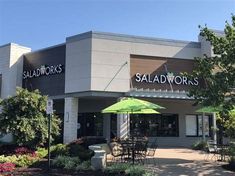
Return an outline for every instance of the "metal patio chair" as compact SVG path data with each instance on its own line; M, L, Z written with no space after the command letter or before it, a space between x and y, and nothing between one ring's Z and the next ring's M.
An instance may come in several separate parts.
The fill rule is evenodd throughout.
M116 142L114 142L110 143L110 145L111 153L113 157L113 162L120 162L122 161L123 153L123 149L120 143Z
M151 163L151 162L149 163L147 162L150 161L152 161L153 164L156 165L156 161L155 154L158 147L157 139L156 137L153 141L149 142L149 145L147 149L146 158L145 160L146 164L152 164Z
M213 140L208 140L207 142L207 146L205 158L203 159L208 160L212 160L214 158L216 162L218 160L219 152L220 154L220 149L217 144L215 144Z
M137 142L136 142L134 150L135 154L135 161L140 162L138 163L143 163L143 165L146 158L147 153L147 149L148 141L139 141Z

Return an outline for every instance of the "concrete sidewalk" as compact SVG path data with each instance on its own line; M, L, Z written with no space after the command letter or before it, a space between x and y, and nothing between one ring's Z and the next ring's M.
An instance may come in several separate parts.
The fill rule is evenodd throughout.
M224 169L220 166L227 163L218 162L213 159L212 161L210 156L210 160L205 160L205 153L202 152L184 148L163 148L161 149L157 149L155 155L156 159L155 160L155 165L149 164L146 165L147 168L153 171L157 174L155 175L164 176L235 176L235 172L228 171ZM152 162L150 158L150 162L147 161L147 163L153 163Z

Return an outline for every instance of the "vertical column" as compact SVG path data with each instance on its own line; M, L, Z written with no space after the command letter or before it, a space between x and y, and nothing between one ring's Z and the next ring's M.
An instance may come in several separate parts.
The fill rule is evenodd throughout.
M111 115L109 114L104 114L103 117L103 137L108 141L106 142L110 142L110 134L111 120Z
M213 113L213 136L214 144L217 144L217 131L216 118L216 113Z
M129 135L130 133L130 119L129 114L125 113L127 114L117 114L117 137L121 138L125 138L129 136L131 135ZM117 100L119 101L123 98L121 97Z
M118 114L117 117L117 137L122 138L128 137L130 131L130 127L129 123L130 125L129 119L129 115L125 114Z
M178 125L178 129L179 137L185 137L186 135L186 114L180 113L178 115L178 124L175 125Z
M64 137L64 143L68 143L76 139L77 139L77 128L78 110L78 98L70 97L66 98L65 99L64 118L64 134L63 139Z
M202 136L204 142L205 140L205 125L204 121L205 113L203 111L202 118Z

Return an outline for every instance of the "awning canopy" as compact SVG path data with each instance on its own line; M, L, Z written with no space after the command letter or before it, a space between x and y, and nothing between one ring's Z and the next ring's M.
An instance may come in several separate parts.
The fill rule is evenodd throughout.
M160 98L173 99L180 99L193 100L193 98L188 96L188 92L187 91L173 90L175 91L168 90L164 90L158 89L160 90L150 89L140 89L132 88L128 93L127 91L126 96L139 97Z

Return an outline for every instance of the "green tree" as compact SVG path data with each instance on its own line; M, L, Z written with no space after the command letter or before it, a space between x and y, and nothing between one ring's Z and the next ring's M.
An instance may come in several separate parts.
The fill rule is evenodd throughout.
M235 16L232 16L232 24L226 23L223 36L219 36L215 34L212 30L210 30L206 27L200 27L200 35L204 38L211 43L214 55L210 57L206 55L199 57L195 58L196 67L191 76L193 77L197 77L202 80L203 88L193 87L190 91L190 96L193 96L198 104L205 106L218 106L222 105L227 114L229 110L233 109L233 105L235 104L235 94L234 90L235 86Z
M226 120L224 125L225 127L225 131L228 136L235 139L235 111L231 111L229 114L230 119L229 117L227 121Z
M222 139L224 129L231 134L231 130L235 128L230 125L234 124L234 119L229 112L234 108L235 102L235 16L232 14L232 22L231 24L226 21L225 27L223 35L217 35L211 30L206 27L200 27L200 35L210 42L214 54L211 56L204 55L203 57L199 57L195 58L195 65L196 67L192 74L187 76L191 77L198 77L201 83L202 87L192 87L189 93L189 95L194 97L196 101L196 104L199 104L203 106L216 106L214 107L222 106L221 110L223 111L219 112L221 119L221 131L220 135Z
M21 88L17 88L15 97L14 95L1 101L0 104L2 111L0 115L0 132L5 134L10 133L13 135L16 144L21 145L32 147L35 147L44 143L47 142L48 134L48 119L46 113L46 104L47 98L46 96L42 96L38 90L31 92L25 89ZM53 113L52 118L52 131L51 129L52 138L59 134L59 127L60 121Z

